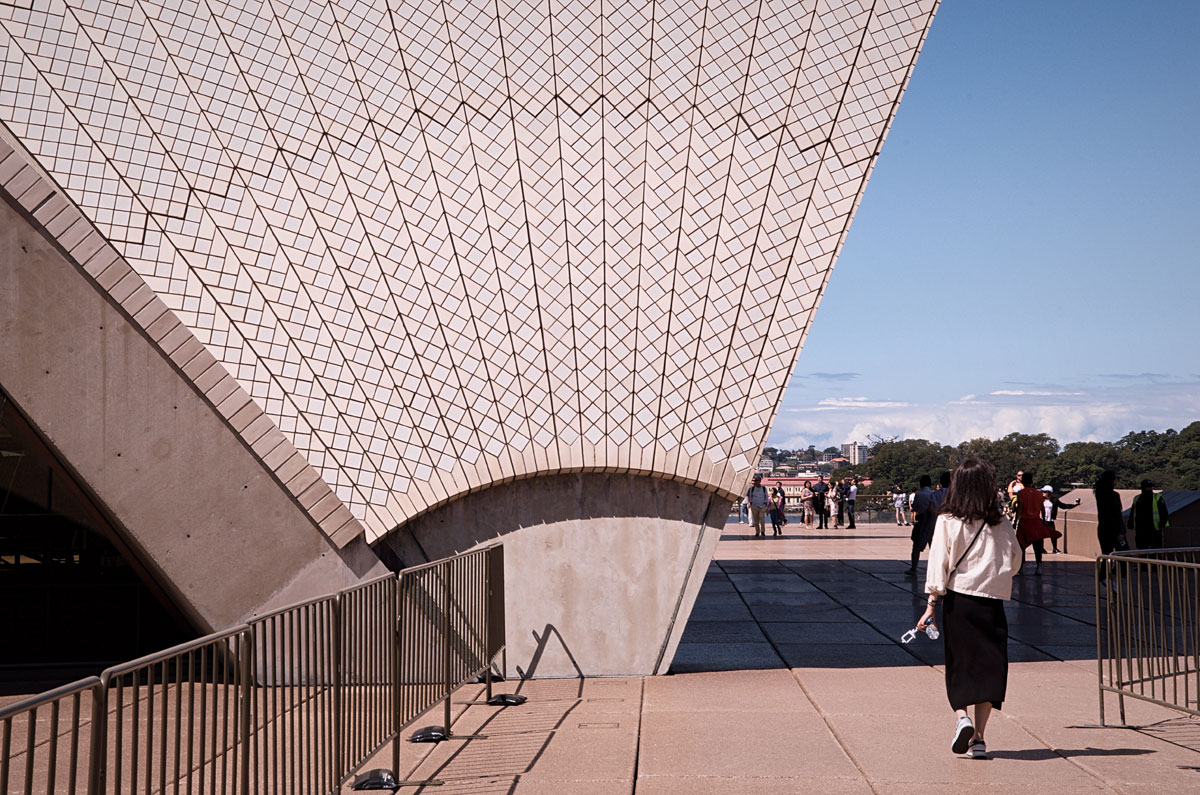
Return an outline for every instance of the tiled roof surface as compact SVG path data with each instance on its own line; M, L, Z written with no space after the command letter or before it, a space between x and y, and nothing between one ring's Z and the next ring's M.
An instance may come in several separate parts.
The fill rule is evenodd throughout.
M935 9L936 0L621 3L364 0L249 2L29 0L0 6L0 119L139 279L204 346L325 481L372 538L454 496L514 477L576 469L652 472L733 494L749 476Z

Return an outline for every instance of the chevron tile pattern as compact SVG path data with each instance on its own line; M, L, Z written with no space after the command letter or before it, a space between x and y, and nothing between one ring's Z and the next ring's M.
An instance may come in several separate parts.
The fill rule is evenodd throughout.
M479 0L29 0L0 6L0 119L42 169L316 469L373 540L398 524L461 494L518 477L575 470L646 472L735 493L752 468L932 18L938 0L660 0L656 2Z

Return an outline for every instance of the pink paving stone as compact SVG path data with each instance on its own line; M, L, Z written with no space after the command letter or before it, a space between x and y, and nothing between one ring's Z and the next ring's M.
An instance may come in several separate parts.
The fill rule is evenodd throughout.
M431 750L405 749L406 773L434 771L447 785L429 792L591 795L634 793L640 795L774 793L957 795L966 791L1066 795L1103 792L1162 794L1200 791L1200 773L1180 766L1200 766L1200 721L1154 705L1126 700L1129 721L1150 725L1144 731L1075 728L1098 720L1094 651L1080 645L1054 645L1057 635L1080 636L1094 630L1077 618L1088 614L1090 560L1065 555L1048 556L1047 575L1019 586L1009 620L1048 645L1029 647L1042 662L1011 662L1008 700L986 732L995 759L975 762L949 752L953 717L945 699L943 672L935 641L910 653L892 639L920 596L920 582L903 578L909 546L908 528L861 522L856 530L806 531L793 522L783 540L752 540L747 526L730 524L701 593L697 613L718 611L722 621L747 621L789 640L783 657L801 662L758 670L713 670L643 679L537 680L502 685L531 696L529 705L501 710L458 706L455 731L491 731L490 739L446 744ZM821 643L790 602L804 591L825 594L840 618L856 627L847 638L879 638L880 643ZM705 629L729 638L728 626L699 622L688 638L703 647ZM1108 718L1117 719L1116 698L1109 696ZM800 622L798 628L780 629L780 622Z

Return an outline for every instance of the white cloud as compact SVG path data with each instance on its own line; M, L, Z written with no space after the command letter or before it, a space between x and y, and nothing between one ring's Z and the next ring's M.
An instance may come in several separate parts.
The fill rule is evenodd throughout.
M1008 390L996 390L988 394L995 396L1022 396L1041 397L1064 396L1084 396L1085 392L1051 391Z
M864 408L871 409L908 407L910 403L893 401L872 401L865 397L850 397L834 398L830 397L819 401L818 406L825 407L850 408Z
M1012 432L1049 434L1063 444L1075 441L1112 441L1133 430L1179 429L1200 418L1200 383L1164 384L1123 387L1109 387L1089 392L1067 392L1038 395L1024 392L1016 402L1008 389L980 397L972 395L938 404L921 404L853 398L827 398L814 409L788 408L781 413L774 426L768 443L783 448L867 440L868 436L928 439L951 445L979 436L995 439Z

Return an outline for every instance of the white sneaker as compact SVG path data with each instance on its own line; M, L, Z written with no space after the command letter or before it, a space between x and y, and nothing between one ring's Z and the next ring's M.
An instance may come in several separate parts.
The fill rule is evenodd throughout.
M990 758L987 751L985 743L983 739L978 739L971 742L966 754L968 758L985 760Z
M958 717L951 749L954 754L962 754L967 752L975 730L973 723L970 718L966 716Z

